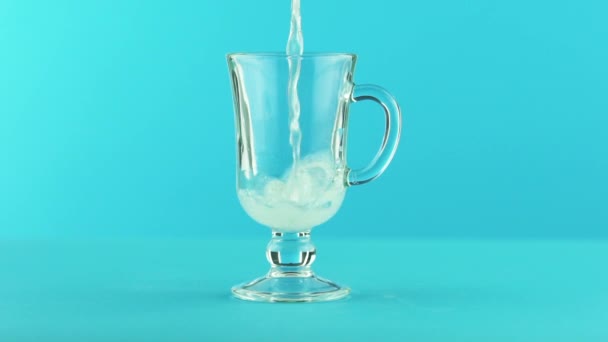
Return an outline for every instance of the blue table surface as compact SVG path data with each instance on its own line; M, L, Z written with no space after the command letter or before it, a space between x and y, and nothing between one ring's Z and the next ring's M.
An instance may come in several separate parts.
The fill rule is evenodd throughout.
M0 342L47 341L275 341L536 341L608 341L608 242L523 240L498 241L466 240L333 239L316 237L318 257L314 267L319 275L350 286L353 290L351 297L341 301L313 304L267 304L246 302L231 298L229 290L232 285L259 276L267 271L264 240L184 240L136 239L84 241L0 241Z

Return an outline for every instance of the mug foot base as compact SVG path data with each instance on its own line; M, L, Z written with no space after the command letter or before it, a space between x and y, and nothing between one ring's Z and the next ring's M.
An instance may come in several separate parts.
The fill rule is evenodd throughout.
M244 300L263 302L319 302L337 300L346 297L350 292L349 288L340 286L330 281L317 277L313 273L306 276L285 274L280 276L273 276L269 275L257 279L251 282L233 287L232 292L235 297Z

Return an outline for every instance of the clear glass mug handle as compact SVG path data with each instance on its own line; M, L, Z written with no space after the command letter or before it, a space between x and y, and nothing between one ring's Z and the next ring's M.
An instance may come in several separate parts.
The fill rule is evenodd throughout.
M372 161L369 165L361 169L347 169L346 182L348 186L365 184L379 177L386 169L392 160L396 152L399 143L402 126L401 110L395 98L386 90L379 86L368 84L362 85L355 85L352 94L351 102L357 102L365 100L371 100L379 104L383 107L386 121L385 132L381 147Z

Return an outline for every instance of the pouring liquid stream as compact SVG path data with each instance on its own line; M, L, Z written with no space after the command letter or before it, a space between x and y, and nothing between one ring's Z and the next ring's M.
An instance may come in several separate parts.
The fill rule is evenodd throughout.
M295 169L300 158L300 152L302 135L300 125L300 103L298 93L298 84L300 76L302 55L304 51L304 46L300 5L300 0L292 0L291 19L290 30L286 48L289 69L288 90L289 123L290 143L292 147L293 168Z

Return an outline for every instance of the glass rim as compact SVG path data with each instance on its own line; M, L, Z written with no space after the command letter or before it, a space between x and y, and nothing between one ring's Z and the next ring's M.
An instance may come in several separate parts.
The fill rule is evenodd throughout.
M358 56L354 53L342 52L306 52L301 55L290 55L284 52L234 52L226 54L226 58L243 57L263 57L286 58L291 56L305 58L344 57L355 58Z

